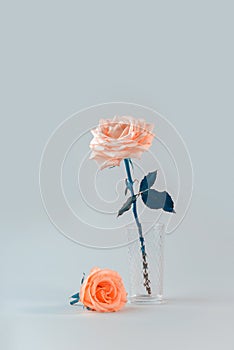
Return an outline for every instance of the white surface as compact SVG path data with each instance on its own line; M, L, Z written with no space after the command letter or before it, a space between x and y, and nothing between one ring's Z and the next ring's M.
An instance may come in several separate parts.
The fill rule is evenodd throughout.
M67 349L71 350L79 348L90 349L127 349L131 348L138 349L146 348L171 349L223 349L232 350L234 345L233 336L233 330L234 314L230 312L230 308L233 304L233 298L218 298L214 299L202 297L197 298L189 297L182 297L168 300L167 304L156 306L138 306L128 305L121 312L109 314L101 314L85 311L78 307L71 308L67 306L41 305L26 308L23 314L9 318L1 326L5 338L7 338L5 344L16 350L38 349L56 349L60 350Z
M9 241L1 255L7 275L1 275L5 282L1 288L2 316L0 321L2 348L11 350L46 349L71 350L79 348L92 349L127 349L131 346L135 349L140 349L144 346L163 349L219 349L232 350L234 346L234 336L233 331L234 313L233 256L233 238L228 226L217 224L209 227L210 223L205 223L202 213L192 228L190 225L195 207L195 200L188 218L179 233L166 239L165 294L165 304L146 307L128 305L120 313L102 314L85 311L80 307L72 307L68 304L70 295L78 290L82 272L95 265L111 267L119 271L128 286L127 269L127 251L123 249L103 252L77 247L54 230L50 231L34 229L30 238L30 232L25 242L20 235L16 242ZM212 232L212 241L206 238L207 232ZM222 226L222 231L216 229ZM17 261L11 257L17 257ZM10 250L11 256L7 255Z
M0 293L1 315L0 322L1 350L41 349L45 350L102 349L128 349L131 344L137 349L212 349L234 350L233 323L234 267L233 168L233 77L233 1L194 1L102 1L92 2L72 1L60 2L51 0L34 2L24 0L3 3L1 13L1 102L0 106L1 124L1 197ZM68 297L78 289L81 275L95 265L117 269L127 283L127 253L125 249L106 251L86 249L72 243L60 235L50 223L42 207L38 185L38 166L44 144L56 126L73 113L88 106L109 101L122 101L133 102L152 107L167 117L182 134L190 151L195 173L195 185L192 206L186 219L174 235L166 239L165 295L169 303L155 308L126 308L123 312L109 315L84 313L68 305Z

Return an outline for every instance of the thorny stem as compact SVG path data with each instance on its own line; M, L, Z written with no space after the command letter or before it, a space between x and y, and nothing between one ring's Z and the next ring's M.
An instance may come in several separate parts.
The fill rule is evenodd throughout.
M148 269L147 256L146 252L144 239L142 230L142 226L140 222L138 217L136 201L133 204L132 209L134 217L138 230L139 238L141 247L141 251L143 267L144 285L148 294L151 295L151 290L149 276ZM124 162L128 179L129 185L129 189L131 193L132 197L134 195L133 181L130 168L130 163L129 159L124 159Z

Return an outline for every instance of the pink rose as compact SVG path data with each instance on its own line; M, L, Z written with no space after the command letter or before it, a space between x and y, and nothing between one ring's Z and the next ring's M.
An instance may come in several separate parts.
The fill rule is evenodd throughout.
M144 151L148 150L152 143L154 136L152 132L153 128L153 124L148 124L142 119L137 119L127 116L120 117L115 117L111 120L109 119L103 120L105 119L100 120L98 127L92 130L93 138L90 145L92 152L90 159L95 159L102 169L112 166L119 166L121 161L126 158L137 158L139 159Z
M101 269L96 267L92 269L89 275L85 280L82 285L80 291L80 301L87 307L93 310L100 312L112 312L120 310L125 304L127 300L127 295L121 276L115 271L108 269Z

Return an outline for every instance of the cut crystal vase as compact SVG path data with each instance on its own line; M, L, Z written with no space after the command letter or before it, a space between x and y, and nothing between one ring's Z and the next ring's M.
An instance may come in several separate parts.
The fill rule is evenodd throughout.
M126 226L127 235L129 244L128 246L129 262L129 272L130 292L128 296L130 302L139 304L146 303L148 304L161 303L163 299L163 262L164 244L165 228L163 224L159 223L143 222L142 225L142 235L144 243L145 258L142 254L142 246L137 227L135 223Z

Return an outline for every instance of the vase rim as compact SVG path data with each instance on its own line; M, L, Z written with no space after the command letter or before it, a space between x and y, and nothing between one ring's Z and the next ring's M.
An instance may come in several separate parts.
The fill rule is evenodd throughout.
M164 229L165 225L164 223L160 222L156 222L156 223L153 221L145 220L147 221L141 221L141 224L145 225L144 224L152 225L151 228L159 228ZM137 223L133 222L129 224L126 224L125 227L126 229L131 228L135 228L136 224Z
M142 235L146 238L148 234L154 232L162 237L164 237L165 233L165 224L161 222L145 221L143 221L141 222L142 226ZM139 239L139 234L138 229L136 223L130 223L132 224L125 225L125 229L128 234L128 245L130 245L133 243L137 242ZM148 226L144 226L145 223ZM133 236L131 235L134 234Z

